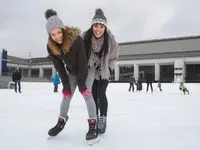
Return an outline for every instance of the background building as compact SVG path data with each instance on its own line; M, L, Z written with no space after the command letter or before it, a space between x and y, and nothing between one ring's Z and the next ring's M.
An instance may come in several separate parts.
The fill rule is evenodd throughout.
M10 81L12 81L12 75L15 71L18 66L22 74L22 81L25 82L51 82L56 72L56 71L51 61L46 58L48 57L37 58L33 58L29 57L28 59L21 58L7 55L7 51L2 50L4 51L0 52L0 88L7 88ZM4 59L3 57L4 55Z
M14 71L15 71L17 67L19 67L23 77L43 78L47 78L51 79L55 74L56 72L54 67L52 63L45 57L41 58L37 58L25 59L20 58L11 56L8 56L8 61L7 65L8 69L8 76L12 75Z
M135 78L141 77L142 80L145 80L145 77L148 72L152 72L155 78L155 81L160 80L164 82L178 82L182 81L191 82L200 82L200 36L191 36L189 37L180 37L176 38L160 39L141 41L122 43L118 44L120 45L119 54L120 54L118 63L117 63L115 71L115 80L126 81L128 80L130 75L134 75Z
M119 59L116 65L115 70L112 74L111 80L120 81L128 81L130 75L134 75L136 81L139 77L143 80L145 80L146 74L150 72L155 76L154 81L160 80L164 82L178 82L182 81L191 82L200 82L200 36L190 36L188 37L182 37L163 39L147 40L143 41L129 42L119 44ZM29 53L29 58L25 59L17 57L7 55L7 52L4 48L0 55L0 76L3 77L7 76L10 81L10 77L18 66L22 72L23 80L27 81L40 80L50 81L55 76L56 71L52 63L46 57L38 58L31 58L31 53Z

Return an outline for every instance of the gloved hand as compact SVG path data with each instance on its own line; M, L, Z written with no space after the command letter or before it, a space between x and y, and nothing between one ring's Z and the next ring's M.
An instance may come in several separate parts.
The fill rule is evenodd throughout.
M72 95L71 89L63 89L62 91L63 95L63 99L68 98L70 98Z
M87 96L91 96L91 89L88 89L84 90L80 91L80 92L84 98L85 100Z

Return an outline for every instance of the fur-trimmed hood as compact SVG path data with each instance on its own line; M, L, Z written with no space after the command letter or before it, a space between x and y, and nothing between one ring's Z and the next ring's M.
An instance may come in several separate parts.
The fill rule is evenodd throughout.
M75 28L67 26L65 28L67 29L62 31L64 31L63 40L64 40L62 44L61 43L61 47L59 47L57 43L49 36L48 42L48 46L51 50L54 55L61 55L61 49L65 55L67 53L74 42L80 34L81 32L79 28Z

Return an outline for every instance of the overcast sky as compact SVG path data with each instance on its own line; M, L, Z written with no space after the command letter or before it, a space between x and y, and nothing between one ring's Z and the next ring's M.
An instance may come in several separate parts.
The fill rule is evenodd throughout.
M200 4L200 0L0 0L0 48L3 48L7 49L9 55L28 58L28 53L31 52L33 57L43 57L47 56L46 46L47 40L47 34L45 26L46 22L44 15L45 10L48 8L52 8L56 10L59 16L65 25L76 26L80 28L83 31L89 28L96 8L102 8L108 21L108 27L114 34L118 42L124 42L160 38L164 38L182 36L200 35L200 16L199 18L200 10L199 8Z

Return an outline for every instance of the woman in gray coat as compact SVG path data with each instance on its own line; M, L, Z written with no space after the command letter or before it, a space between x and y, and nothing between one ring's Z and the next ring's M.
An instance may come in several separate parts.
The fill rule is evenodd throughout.
M99 124L100 134L104 134L106 129L107 115L108 103L106 95L106 92L109 81L111 71L114 71L115 67L115 62L117 61L118 57L118 44L115 39L115 38L111 32L107 29L107 19L101 9L96 9L95 14L92 20L92 24L91 28L84 32L82 35L85 44L88 60L88 67L91 68L96 68L95 79L93 83L92 91L93 97L95 101L97 110L97 114L99 117Z

